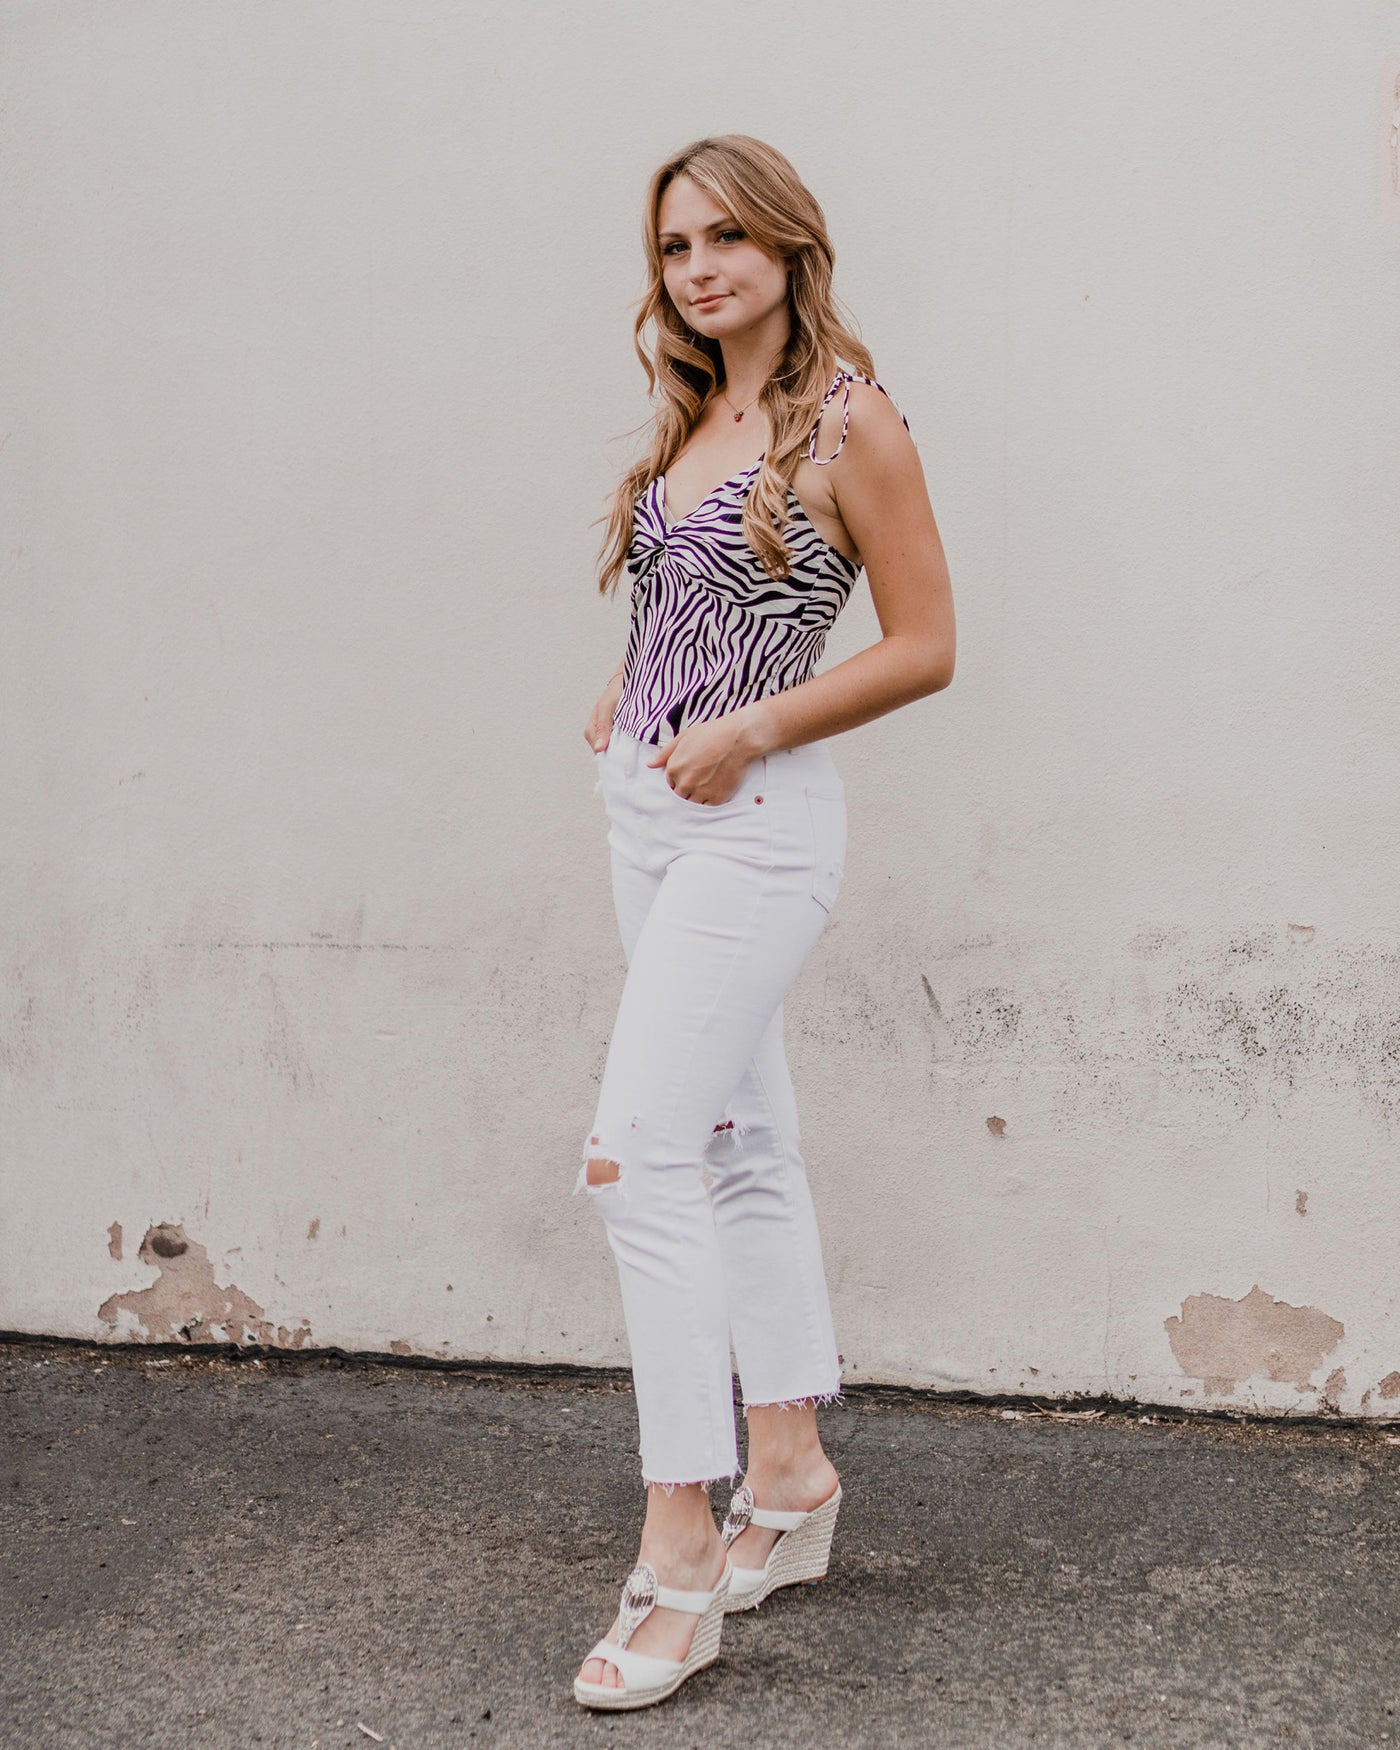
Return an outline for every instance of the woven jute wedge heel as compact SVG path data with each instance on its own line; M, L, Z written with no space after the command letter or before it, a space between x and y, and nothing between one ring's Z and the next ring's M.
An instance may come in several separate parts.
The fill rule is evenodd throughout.
M724 1603L733 1569L727 1560L720 1579L711 1591L686 1591L659 1585L655 1571L648 1562L638 1563L628 1576L621 1597L617 1640L599 1639L586 1658L600 1658L616 1666L623 1679L623 1687L609 1687L575 1678L574 1695L579 1704L596 1709L619 1710L645 1707L666 1699L697 1671L717 1662L725 1611ZM645 1617L657 1606L694 1613L698 1619L685 1660L679 1661L636 1653L628 1649L628 1641Z
M757 1608L775 1589L822 1578L827 1573L832 1540L842 1494L840 1483L828 1500L808 1512L789 1512L756 1508L751 1490L745 1481L733 1495L721 1535L727 1548L749 1524L779 1531L763 1569L747 1569L734 1565L725 1603L726 1612Z

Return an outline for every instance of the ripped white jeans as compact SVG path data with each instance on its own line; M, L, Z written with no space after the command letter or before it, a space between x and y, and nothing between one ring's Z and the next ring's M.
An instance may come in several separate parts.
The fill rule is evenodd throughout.
M731 1333L745 1407L839 1399L840 1371L816 1218L800 1147L796 1102L783 1047L782 999L824 926L842 879L846 833L845 790L825 742L756 757L731 801L713 805L686 800L672 791L663 768L646 765L659 749L615 728L607 748L595 756L609 827L614 899L628 970L575 1191L589 1193L602 1215L617 1264L634 1376L643 1481L667 1486L732 1478L739 1472L730 1355Z

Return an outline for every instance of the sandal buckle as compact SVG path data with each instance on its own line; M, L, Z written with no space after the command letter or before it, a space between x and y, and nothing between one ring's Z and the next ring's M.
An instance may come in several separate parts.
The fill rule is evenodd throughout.
M624 1650L635 1630L656 1605L658 1592L658 1579L655 1571L648 1562L639 1562L629 1574L623 1588L619 1609L618 1646Z
M755 1505L753 1493L746 1481L733 1493L721 1533L723 1543L727 1548L749 1524Z

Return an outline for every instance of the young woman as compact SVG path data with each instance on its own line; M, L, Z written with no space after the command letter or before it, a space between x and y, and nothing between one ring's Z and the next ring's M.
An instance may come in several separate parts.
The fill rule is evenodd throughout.
M840 1368L782 1034L782 999L825 923L843 876L847 813L828 739L950 684L955 623L946 562L908 422L875 381L871 355L837 319L831 285L834 257L821 209L784 156L760 140L735 134L697 141L657 170L648 189L644 234L652 282L636 320L637 349L659 404L650 454L619 485L602 554L601 592L630 574L631 618L626 654L585 727L608 815L614 900L629 968L576 1188L597 1204L617 1263L634 1376L647 1507L639 1554L612 1628L581 1666L574 1693L587 1707L639 1707L662 1699L717 1656L725 1611L756 1606L776 1587L824 1575L842 1489L819 1439L815 1406L840 1397ZM864 567L883 636L876 644L816 677L826 635ZM708 1484L738 1474L730 1353L731 1335L748 1425L747 1469L721 1533L710 1514ZM639 339L655 323L654 363Z

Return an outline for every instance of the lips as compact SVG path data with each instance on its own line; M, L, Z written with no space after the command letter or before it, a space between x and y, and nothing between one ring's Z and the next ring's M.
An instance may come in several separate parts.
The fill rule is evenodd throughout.
M694 308L701 309L712 306L723 300L726 294L717 294L709 297L695 300L692 301Z

